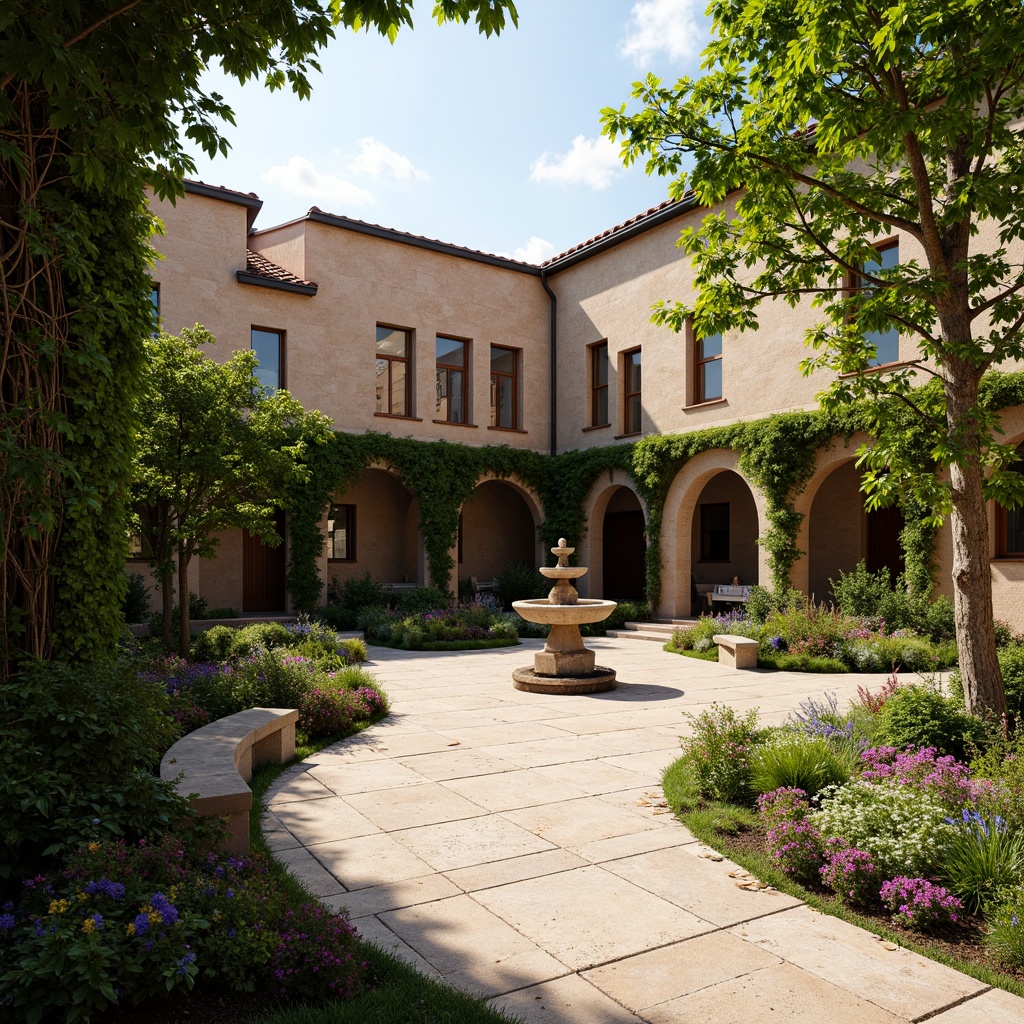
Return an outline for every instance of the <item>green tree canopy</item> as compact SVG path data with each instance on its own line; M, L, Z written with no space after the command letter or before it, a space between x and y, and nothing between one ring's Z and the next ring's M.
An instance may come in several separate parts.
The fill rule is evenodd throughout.
M272 545L281 542L274 529L274 512L285 506L287 491L304 477L307 449L330 438L331 420L318 412L306 412L286 390L265 392L255 374L256 358L252 351L236 352L224 363L217 363L201 350L216 340L200 325L174 336L163 333L146 344L146 362L139 410L140 424L132 494L142 531L152 555L152 566L163 583L165 640L170 635L170 583L176 565L178 574L182 656L188 653L188 565L193 557L215 557L220 531L242 527Z
M1016 126L1024 110L1024 10L1019 3L988 0L901 0L878 4L856 0L716 0L710 5L715 37L704 53L704 76L666 85L652 75L633 88L642 110L605 109L605 133L622 139L626 163L646 157L648 172L672 177L671 194L710 208L700 225L684 232L680 243L693 258L698 296L692 305L666 300L655 309L654 319L677 330L691 317L697 334L757 329L759 304L766 299L813 303L822 317L806 338L814 352L802 366L841 374L822 397L827 404L874 399L876 444L864 456L870 501L887 503L901 487L928 501L936 518L949 516L953 540L953 584L962 674L970 708L1006 708L994 643L986 497L1017 505L1024 499L1018 474L1002 472L1015 457L978 395L985 370L1024 355L1024 268L1022 264L1024 149ZM878 371L871 333L893 328L916 350L907 364ZM915 254L887 267L879 245L895 235L911 242ZM914 445L893 428L899 407L914 409L918 421ZM998 242L982 251L975 240L986 221Z

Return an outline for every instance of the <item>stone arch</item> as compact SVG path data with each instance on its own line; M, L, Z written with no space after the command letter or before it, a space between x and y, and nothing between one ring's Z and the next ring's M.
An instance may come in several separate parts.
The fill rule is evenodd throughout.
M542 503L534 490L516 478L489 473L482 476L476 483L473 494L465 501L460 512L460 541L455 552L458 578L475 577L481 582L493 579L510 564L520 562L539 567L542 559L539 529L543 520Z
M641 572L646 590L646 525L649 520L648 507L635 488L634 480L623 470L616 468L609 474L603 473L591 488L584 503L586 530L584 536L576 541L577 553L581 564L589 567L588 574L577 582L577 588L583 597L629 597L625 594L611 595L606 585L605 570L605 544L609 510L614 515L619 512L639 511L642 519L639 547L636 529L638 524L634 521L626 527L625 536L629 546L625 553L626 560L634 560L639 556L642 562ZM615 583L616 569L613 568L612 582Z
M730 518L730 534L736 532L744 550L742 559L716 564L714 569L701 574L709 577L704 584L729 583L737 574L742 584L769 583L769 565L766 551L757 544L751 554L749 544L765 533L768 525L764 497L744 476L739 466L739 453L728 449L714 449L702 453L689 460L676 475L666 495L661 534L662 592L659 613L668 618L682 618L700 612L700 604L693 599L693 577L697 569L696 549L699 555L700 507L702 497L715 499L707 504L741 504L739 519ZM710 579L716 572L724 578Z

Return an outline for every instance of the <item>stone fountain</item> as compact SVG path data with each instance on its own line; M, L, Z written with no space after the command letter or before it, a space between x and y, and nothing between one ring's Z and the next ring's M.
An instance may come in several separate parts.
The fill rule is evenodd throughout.
M616 602L596 599L581 599L571 581L587 574L588 568L568 565L568 557L576 550L566 546L566 540L562 537L551 551L559 559L555 567L540 567L540 574L556 581L547 598L513 601L513 609L526 620L552 626L544 649L535 655L534 666L518 669L513 673L514 687L524 691L561 694L583 694L603 692L614 688L616 675L613 670L595 665L595 653L584 646L579 628L581 624L603 621L616 608Z

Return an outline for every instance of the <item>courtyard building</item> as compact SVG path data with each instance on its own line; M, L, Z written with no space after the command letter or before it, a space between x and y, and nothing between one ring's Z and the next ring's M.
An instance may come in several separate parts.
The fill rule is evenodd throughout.
M822 437L809 469L781 499L741 466L742 447L724 430L779 414L816 411L825 376L801 374L805 332L816 320L815 309L778 302L763 307L759 330L700 338L688 327L678 334L649 322L656 300L693 301L693 272L676 239L708 212L691 201L668 201L537 266L313 209L286 224L260 227L258 196L190 181L178 203L152 203L166 230L154 242L162 257L153 267L154 297L162 328L172 334L200 322L216 337L215 360L251 347L265 388L285 387L306 407L330 415L340 438L380 434L428 445L446 442L446 458L502 445L502 457L483 470L458 508L459 527L450 578L438 581L424 528L435 514L394 460L368 458L358 474L328 495L319 526L325 543L315 568L323 585L365 574L396 586L492 579L511 563L542 564L548 546L541 533L547 514L540 465L569 453L595 453L587 491L580 493L582 535L570 538L590 573L580 581L580 596L652 600L656 615L679 619L702 611L708 586L727 583L771 585L779 571L766 544L774 501L799 514L789 582L822 602L831 599L830 581L865 560L869 569L905 570L905 508L865 511L855 454L866 435ZM217 559L192 562L192 586L210 605L255 614L294 610L288 586L291 523L283 512L278 526L287 543L271 549L241 530L221 535ZM990 505L990 562L996 618L1024 631L1024 515ZM664 439L666 472L658 487L641 488L625 457L599 457L652 438ZM880 373L917 357L913 341L892 331L873 336ZM934 537L935 593L951 594L949 530L943 526ZM913 240L894 236L879 247L883 265L915 258ZM1006 442L1024 442L1024 406L1010 406L1000 412ZM996 229L983 226L978 245L996 245ZM145 571L141 550L128 569Z

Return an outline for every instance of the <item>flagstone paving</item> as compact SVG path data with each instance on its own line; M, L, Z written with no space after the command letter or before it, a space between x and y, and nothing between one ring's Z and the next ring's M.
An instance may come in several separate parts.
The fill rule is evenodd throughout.
M618 675L618 689L605 694L562 696L515 691L510 672L530 662L541 641L487 652L415 653L372 648L370 666L389 695L393 711L387 720L286 770L268 793L263 827L274 854L330 908L347 908L361 935L429 975L480 996L531 1024L748 1024L765 1021L843 1024L1015 1024L1024 1021L1024 1001L904 949L890 949L863 930L824 915L777 891L739 888L732 862L714 859L670 813L660 793L660 774L677 756L689 713L715 702L758 708L765 723L781 723L802 699L834 690L843 703L864 683L876 690L886 677L743 671L664 653L657 645L609 638L586 641Z

